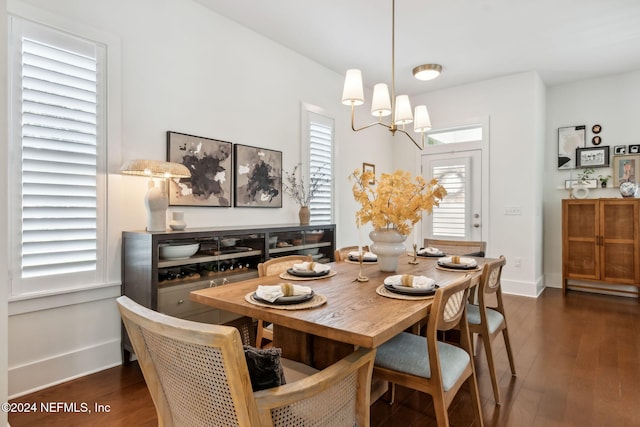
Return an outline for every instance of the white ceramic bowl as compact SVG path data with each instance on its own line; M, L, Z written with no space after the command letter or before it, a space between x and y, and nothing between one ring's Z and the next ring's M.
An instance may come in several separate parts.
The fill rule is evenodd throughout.
M199 247L199 243L192 244L176 244L161 246L159 248L161 258L166 259L173 260L186 259L194 255L198 251Z

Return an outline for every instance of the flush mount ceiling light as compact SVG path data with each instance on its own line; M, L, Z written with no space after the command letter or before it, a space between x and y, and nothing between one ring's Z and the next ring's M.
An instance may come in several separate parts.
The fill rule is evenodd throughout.
M355 127L355 107L364 103L362 76L361 70L355 69L347 70L342 99L342 103L351 106L351 129L356 132L378 124L386 127L394 136L396 131L404 133L420 150L424 150L424 132L431 129L429 114L425 105L415 107L415 121L412 112L408 95L395 95L395 0L392 0L392 12L391 16L392 24L391 30L392 35L391 70L391 97L389 93L387 85L383 83L376 84L374 87L371 112L373 116L378 117L378 121L359 128ZM405 129L405 125L414 122L414 131L421 134L419 144ZM389 124L383 122L382 118L390 115L391 119Z
M442 66L438 64L425 64L417 66L413 70L413 74L416 79L425 81L434 79L439 76L442 71Z

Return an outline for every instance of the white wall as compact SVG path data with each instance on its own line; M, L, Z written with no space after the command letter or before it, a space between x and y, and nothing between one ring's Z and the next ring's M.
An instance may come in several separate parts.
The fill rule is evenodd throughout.
M8 401L8 381L7 377L8 359L8 348L6 344L8 340L8 308L7 304L8 290L8 276L7 257L3 255L0 259L0 403ZM6 64L7 46L7 29L6 0L0 0L0 64ZM7 126L7 112L6 107L8 102L6 90L1 90L0 95L0 140L6 141L8 133ZM5 175L3 184L0 188L0 212L4 212L1 216L6 218L7 206L7 180ZM8 171L8 159L7 144L3 142L0 146L0 170ZM8 223L0 223L0 240L4 246L2 253L7 254L7 243ZM0 71L0 85L6 85L7 77L7 67L1 66ZM7 413L0 410L0 425L7 425Z
M504 290L511 293L533 296L538 295L543 286L542 257L542 181L541 173L544 149L544 108L545 88L537 73L528 72L440 91L428 93L411 100L417 105L425 102L429 110L434 129L439 127L477 123L479 119L489 118L489 219L484 221L484 225L489 227L487 254L491 256L505 255L507 263L503 273ZM395 167L407 169L419 173L417 158L421 153L416 149L410 150L408 146L394 152ZM521 206L522 216L503 216L504 206ZM521 259L521 267L515 267L512 260L517 257ZM422 154L428 155L428 146Z
M609 145L613 156L613 147L619 145L639 144L638 127L638 119L640 112L640 71L550 87L547 92L546 158L544 174L545 196L544 204L545 232L544 258L545 266L546 286L555 287L562 287L562 253L561 200L568 197L568 192L564 188L564 181L575 177L577 170L561 171L557 169L557 133L559 127L586 125L586 146L591 148L591 127L595 124L601 124L602 146ZM609 188L591 190L590 197L621 197L616 187L611 189L613 180L609 180ZM613 175L611 168L597 168L595 175ZM618 289L628 289L626 286Z
M137 158L166 159L165 131L170 130L282 151L285 170L291 170L300 158L300 109L303 102L320 107L335 119L337 154L336 172L338 245L352 244L359 238L354 223L355 206L347 176L364 162L376 163L380 170L390 169L391 153L385 132L354 133L350 131L349 109L340 103L343 77L218 15L189 0L135 0L88 1L8 0L8 10L27 10L33 6L58 17L52 25L67 21L107 34L118 41L122 74L113 76L121 85L121 100L110 120L121 121L121 131L110 148L110 172L109 229L117 236L124 230L144 229L146 218L143 202L147 180L118 175L118 167L126 160ZM9 323L9 394L15 396L119 363L120 323L111 288L87 294L63 296L50 308L23 309L34 301L10 303ZM188 225L192 227L255 224L284 224L297 222L298 207L286 197L283 209L201 208L183 208ZM120 277L120 243L116 236L109 258L110 277Z

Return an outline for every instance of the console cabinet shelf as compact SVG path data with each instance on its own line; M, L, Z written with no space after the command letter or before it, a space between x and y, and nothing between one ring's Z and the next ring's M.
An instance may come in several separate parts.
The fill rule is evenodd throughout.
M335 224L306 226L294 225L282 225L239 227L197 228L180 231L149 232L145 231L124 231L122 237L122 273L123 293L144 306L172 316L207 323L224 323L234 319L238 315L209 307L189 300L190 291L213 286L219 286L257 277L257 265L270 258L296 254L308 254L318 262L330 262L334 260L335 240ZM200 245L197 253L187 259L167 259L160 257L161 247L168 245L196 244ZM129 360L132 349L127 335L123 328L123 357L126 364Z
M640 287L640 199L603 198L599 199L563 200L562 208L563 252L563 292L567 290L569 279L596 283L600 285L613 284ZM589 287L590 289L611 290L604 287ZM580 288L585 286L572 283L571 287ZM638 295L638 291L630 293Z

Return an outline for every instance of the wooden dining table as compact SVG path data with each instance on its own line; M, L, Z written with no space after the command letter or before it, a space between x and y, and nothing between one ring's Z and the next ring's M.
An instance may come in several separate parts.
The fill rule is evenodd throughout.
M472 279L472 286L478 283L481 273L480 268L489 260L485 258L476 258L479 269L475 271L446 271L437 267L437 258L417 257L417 264L410 264L414 257L407 255L400 258L396 272L381 272L377 263L363 263L360 271L360 264L348 262L329 263L332 272L330 276L312 280L296 281L275 276L262 277L190 292L190 299L209 306L273 323L274 327L274 346L282 348L283 357L299 361L319 369L323 369L353 351L355 347L375 348L396 335L425 319L429 312L433 299L397 299L379 295L376 290L388 276L398 274L423 275L434 279L439 286L445 286L469 274ZM284 309L277 306L267 307L247 301L260 285L274 285L287 282L311 287L315 293L326 298L326 303L310 309ZM364 282L356 281L360 272L370 280Z

